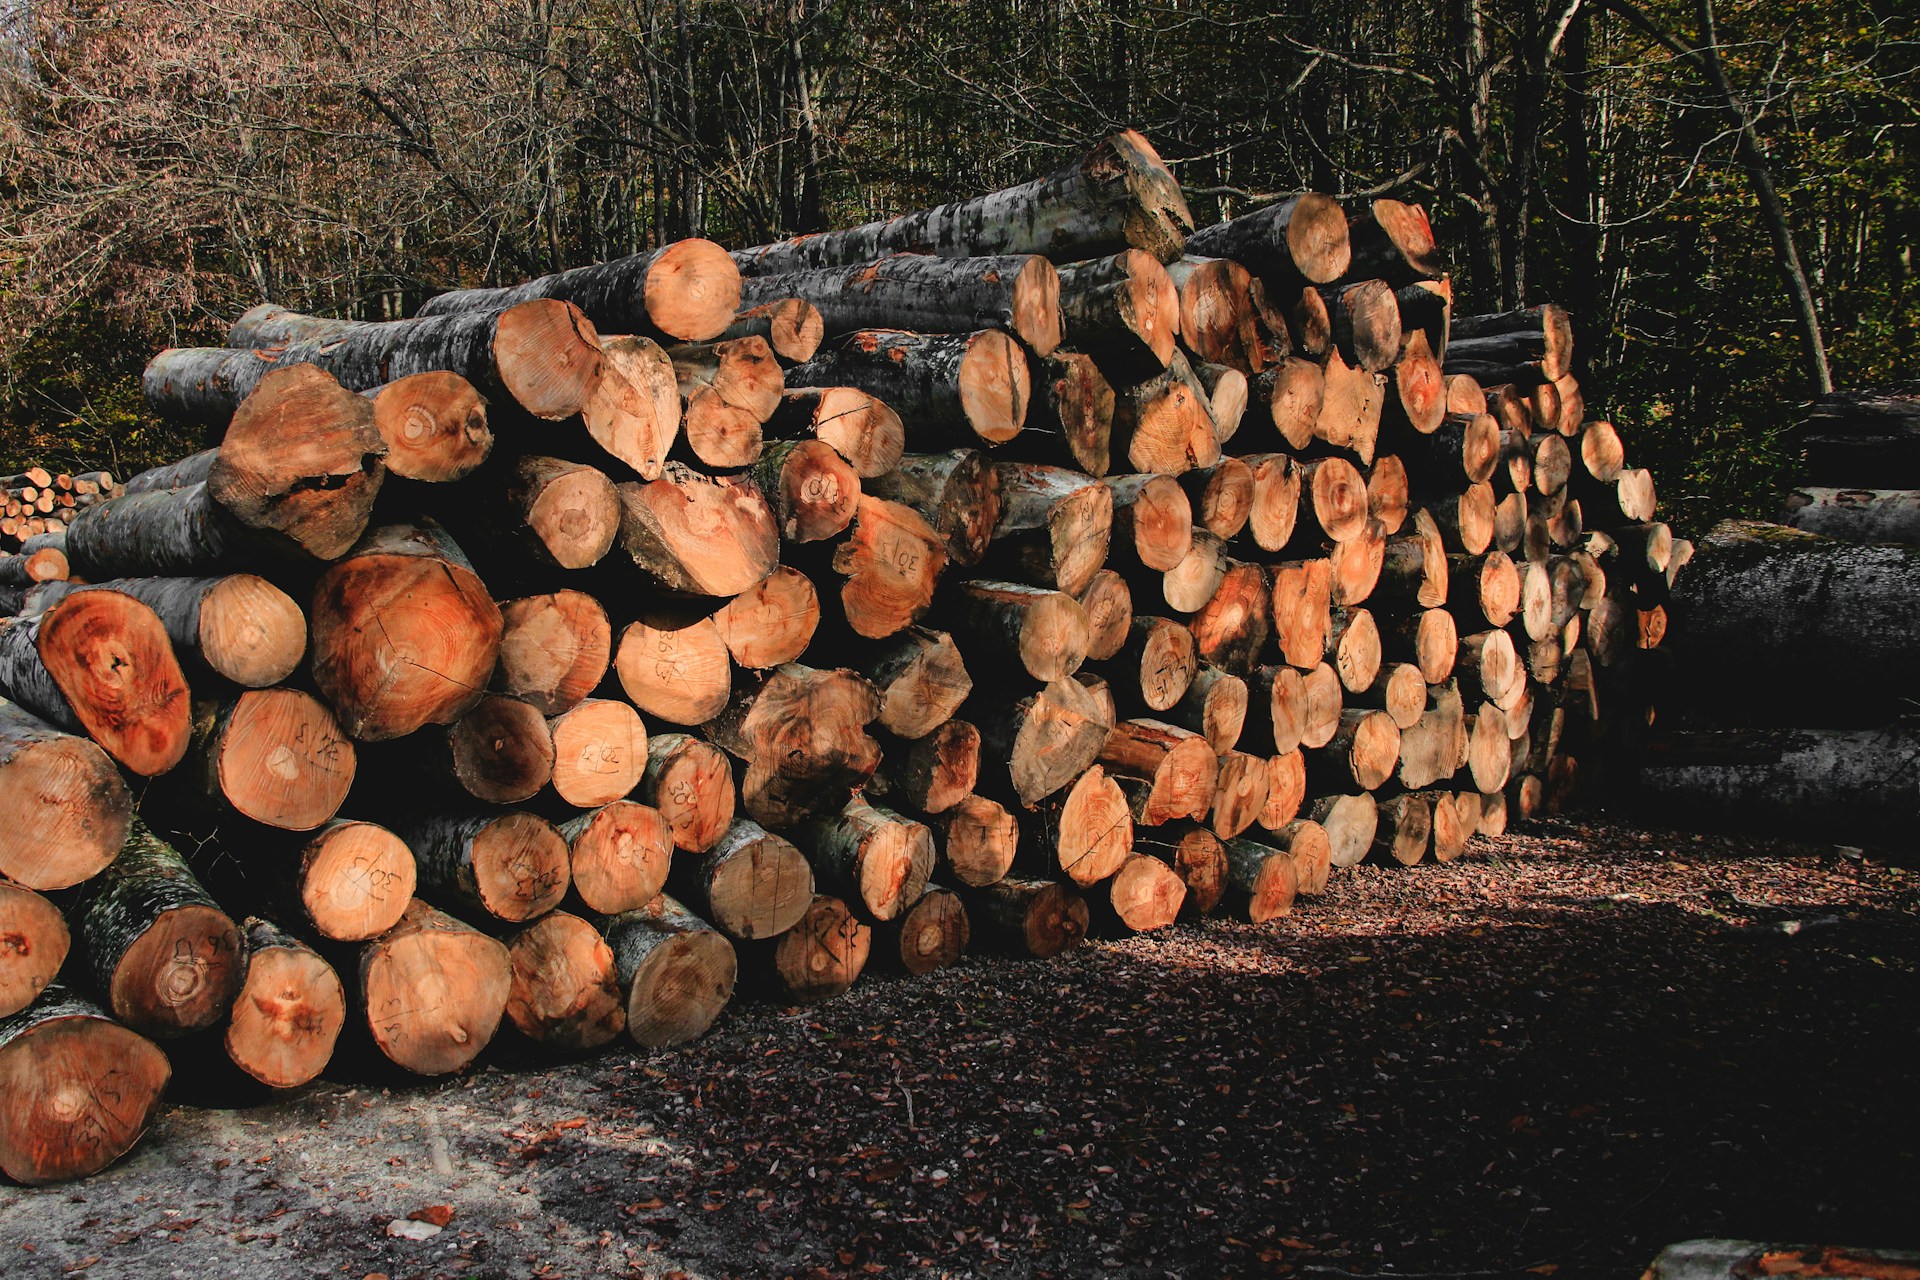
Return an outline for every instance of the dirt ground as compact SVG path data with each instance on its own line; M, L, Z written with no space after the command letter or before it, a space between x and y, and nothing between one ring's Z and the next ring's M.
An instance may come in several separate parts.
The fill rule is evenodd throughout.
M1635 1276L1663 1243L1704 1234L1910 1246L1919 1241L1920 873L1837 850L1675 834L1586 821L1486 843L1455 865L1338 874L1328 895L1263 928L1216 922L1090 946L1053 963L978 958L929 979L866 978L841 1000L803 1011L743 1002L697 1045L554 1066L503 1040L469 1077L425 1084L365 1073L270 1102L208 1096L208 1073L181 1072L182 1096L128 1160L83 1184L34 1190L0 1187L0 1276L529 1276L1208 1276Z

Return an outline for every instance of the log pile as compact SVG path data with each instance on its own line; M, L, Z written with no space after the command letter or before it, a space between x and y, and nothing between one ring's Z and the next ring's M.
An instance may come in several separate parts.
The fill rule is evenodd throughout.
M109 471L96 471L79 474L57 473L36 465L16 474L0 476L0 552L20 552L28 541L44 537L35 547L58 547L60 535L84 509L121 493L121 487Z
M1637 657L1658 643L1674 545L1609 424L1586 419L1560 309L1454 317L1444 259L1419 208L1306 195L1195 233L1179 188L1144 138L1128 132L1039 181L876 225L728 253L696 241L511 287L445 293L411 321L333 321L256 307L220 349L162 352L145 377L153 410L203 427L214 448L139 476L74 519L57 574L0 560L11 619L0 625L0 907L33 931L36 965L0 972L0 1066L51 1099L71 1081L35 1078L38 1042L72 1044L56 1069L93 1087L112 1068L131 1075L110 1117L33 1109L27 1139L0 1138L8 1175L35 1181L99 1168L133 1141L166 1080L166 1056L129 1054L128 1038L279 1088L309 1080L337 1049L431 1076L468 1066L501 1030L568 1054L627 1037L653 1047L701 1035L740 988L799 1003L834 997L872 966L923 975L980 946L1046 958L1097 932L1149 931L1217 912L1262 925L1365 859L1401 866L1459 857L1475 835L1568 803L1638 701Z

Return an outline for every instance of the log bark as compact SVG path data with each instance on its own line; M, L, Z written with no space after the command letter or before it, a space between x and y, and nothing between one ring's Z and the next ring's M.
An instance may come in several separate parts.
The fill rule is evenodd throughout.
M1086 935L1089 919L1087 900L1070 886L1051 880L1006 878L969 896L969 916L982 940L1013 954L1047 960L1081 944Z
M983 738L981 780L991 791L1011 792L1022 805L1031 806L1072 783L1097 760L1113 722L1110 710L1080 682L1069 678L1054 682L1034 693L1001 698L975 696L975 722L981 726Z
M190 743L190 707L186 683L159 617L133 597L110 591L76 592L33 616L0 621L0 694L58 729L85 734L135 775L152 776L168 771L182 759Z
M416 900L391 930L363 945L359 958L359 998L376 1047L399 1067L423 1076L446 1075L470 1064L491 1041L500 1024L511 989L511 962L506 946L445 913Z
M109 864L124 845L132 818L132 797L108 755L89 738L64 733L18 706L0 699L0 877L31 889L44 891L70 887L94 876Z
M1843 1280L1902 1280L1920 1268L1920 1253L1886 1249L1854 1249L1823 1245L1785 1245L1717 1239L1688 1241L1665 1247L1645 1272L1644 1280L1731 1280L1735 1277L1770 1277L1792 1275L1816 1275Z
M814 875L806 859L794 845L751 820L738 818L712 848L695 857L675 860L669 879L676 898L686 902L724 934L739 941L772 938L799 924L815 895Z
M710 478L677 463L668 463L657 480L617 485L622 507L619 539L634 563L669 590L704 596L734 596L766 579L777 568L778 524L766 499L752 482L736 477Z
M91 581L150 576L208 576L252 565L264 567L299 557L294 549L247 530L212 499L203 480L183 487L129 493L88 507L68 528L67 548L73 573Z
M785 298L759 304L740 311L717 338L724 340L752 337L761 337L783 364L792 365L810 360L817 351L824 336L824 324L818 310L802 298Z
M985 329L999 329L1020 339L1039 356L1046 356L1061 344L1060 279L1048 260L1031 254L950 258L903 253L849 265L756 276L743 283L742 299L750 305L785 297L799 297L817 307L829 338L875 330L895 330L918 334L966 334Z
M546 715L558 714L577 704L602 682L612 659L611 629L604 609L593 596L569 588L501 603L502 635L492 688L522 700Z
M629 1036L643 1048L660 1048L687 1042L703 1035L733 998L738 968L737 952L728 939L677 901L663 895L646 905L600 921L613 955L619 983L626 996L626 1026Z
M776 826L788 826L810 815L837 811L877 769L880 749L865 728L879 714L880 695L869 681L848 669L825 670L787 663L767 675L743 681L726 708L702 728L707 738L747 765L740 789L741 805L754 820Z
M572 885L581 902L591 911L602 914L616 914L643 906L663 890L673 849L672 832L664 815L652 806L618 798L601 807L579 815L557 827L568 844Z
M626 1027L626 1003L612 949L591 922L570 912L554 911L515 933L507 942L511 979L504 1013L522 1035L549 1050L577 1054L612 1042Z
M1346 275L1351 263L1351 243L1345 214L1330 197L1310 192L1195 232L1187 238L1187 251L1197 255L1232 258L1268 280L1278 283L1329 283Z
M954 809L971 795L979 775L981 736L976 726L964 720L948 719L921 737L889 746L884 750L879 775L887 797L923 814L940 815Z
M67 923L55 903L31 889L0 878L0 937L6 940L5 950L0 952L0 1019L7 1018L30 1005L56 978L69 953L71 939Z
M736 251L735 259L749 275L865 261L890 252L914 251L959 256L999 253L1041 253L1056 261L1069 262L1132 248L1144 249L1162 262L1178 258L1193 222L1178 184L1144 136L1129 129L1105 139L1084 156L1046 176L1015 187L862 226Z
M699 725L719 714L732 694L732 672L727 645L713 617L688 617L666 609L634 622L622 630L613 666L625 695L644 713L676 724Z
M208 894L178 853L138 822L114 862L85 886L69 913L93 985L115 1017L137 1031L162 1038L176 1037L211 1026L225 1016L240 987L244 969L241 931Z
M811 642L821 618L816 589L808 576L784 564L766 579L733 598L712 615L712 620L735 663L750 669L767 669L798 659Z
M683 733L654 734L649 737L647 766L631 797L654 807L666 821L675 847L690 853L701 853L713 847L731 825L735 817L736 793L732 773L725 756L717 747Z
M912 627L879 648L862 663L860 669L880 692L879 724L890 732L904 739L921 739L954 716L974 686L957 646L947 633Z
M166 1056L155 1044L112 1020L99 1006L65 985L55 984L45 989L30 1006L0 1021L0 1085L9 1103L0 1113L0 1172L19 1185L41 1185L84 1177L107 1167L135 1145L157 1113L172 1071Z
M277 1089L297 1088L314 1080L329 1062L345 1022L347 993L335 969L308 945L267 920L251 918L244 922L247 959L244 979L222 1039L231 1063L257 1081Z
M874 807L856 796L838 814L811 819L797 829L797 839L815 868L817 881L834 890L871 920L893 920L921 897L934 870L935 848L930 828L891 810Z
M847 578L840 595L843 616L856 634L873 640L894 635L920 619L932 604L935 588L947 562L946 540L910 507L862 494L851 530L835 548L832 569Z
M581 810L609 804L628 794L639 782L648 759L647 732L638 713L625 702L614 699L588 699L548 720L546 727L551 739L553 756L552 779L554 791L563 802Z
M985 555L1002 513L1002 471L977 450L962 448L939 454L901 456L896 466L867 484L866 491L877 498L909 507L944 538L948 557L955 564L974 565Z
M918 901L895 920L875 926L871 958L883 967L921 976L956 964L965 953L971 937L970 921L961 897L954 891L931 885Z
M860 330L830 345L811 361L786 372L789 388L854 388L873 398L882 408L857 407L876 420L835 424L835 433L843 435L857 427L880 436L882 447L896 434L905 440L905 422L910 424L915 449L1005 444L1024 429L1033 388L1027 361L1017 341L996 329L969 330L957 333L921 333L886 329ZM860 467L865 479L891 467ZM873 453L870 444L851 453ZM830 406L845 414L847 406Z
M431 521L414 525L396 524L375 529L318 580L312 607L312 669L315 685L333 706L345 732L364 741L390 740L428 724L450 724L479 700L494 669L503 628L502 615L461 550Z
M1822 397L1809 408L1802 427L1806 466L1802 476L1811 484L1851 487L1881 485L1904 488L1920 487L1920 405L1912 394L1841 393Z
M690 237L647 252L560 272L506 288L456 290L436 296L423 305L420 315L434 316L476 311L485 313L533 299L559 299L577 306L595 325L613 333L641 333L693 341L709 340L724 331L741 305L739 268L725 250L710 241Z
M1783 524L1803 531L1837 539L1867 543L1896 543L1911 546L1920 545L1920 491L1891 489L1840 489L1828 487L1804 486L1787 495Z

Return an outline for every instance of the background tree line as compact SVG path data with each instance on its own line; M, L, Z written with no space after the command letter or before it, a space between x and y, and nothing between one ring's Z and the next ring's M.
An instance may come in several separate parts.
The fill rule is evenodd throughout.
M188 447L141 413L137 371L159 345L217 341L234 314L263 297L328 314L395 318L451 284L508 281L697 234L734 246L863 220L1029 178L1120 126L1143 129L1180 175L1203 222L1308 186L1340 195L1388 194L1425 203L1454 252L1461 305L1474 311L1554 298L1575 310L1589 402L1616 417L1653 464L1681 524L1772 504L1788 450L1784 434L1816 379L1776 233L1788 230L1840 386L1901 380L1920 313L1912 263L1920 157L1920 16L1903 0L1452 0L1264 4L1199 0L617 0L10 0L0 37L0 470L30 458L135 468ZM1780 211L1770 227L1760 185L1770 180Z

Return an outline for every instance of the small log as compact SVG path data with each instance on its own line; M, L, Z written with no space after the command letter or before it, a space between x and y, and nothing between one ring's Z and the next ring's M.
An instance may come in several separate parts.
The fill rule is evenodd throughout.
M318 580L312 608L311 647L314 684L331 704L347 734L367 742L395 738L427 724L450 724L481 698L495 665L504 623L500 612L461 550L431 521L415 525L397 524L375 529Z
M894 330L917 334L958 334L998 328L1020 339L1038 355L1046 356L1062 343L1059 274L1045 258L1025 254L944 258L915 253L897 253L854 264L801 270L778 275L758 274L743 282L742 301L750 306L788 296L802 298L818 308L828 337L865 331Z
M1178 702L1167 708L1160 708L1173 723L1202 735L1216 754L1224 754L1238 744L1250 705L1247 680L1210 664L1197 667Z
M605 611L593 596L574 590L565 590L501 602L502 628L498 664L491 683L494 689L524 701L544 715L556 715L576 705L604 680L611 656L611 629Z
M787 385L796 388L853 388L868 395L894 417L888 436L902 431L901 421L912 423L914 447L1001 445L1018 435L1025 424L1033 389L1027 362L1016 341L996 329L951 333L906 332L887 329L862 330L828 347L813 360L786 372Z
M1508 733L1506 718L1499 707L1490 703L1482 703L1475 713L1466 717L1465 724L1468 739L1467 764L1475 789L1484 794L1501 793L1509 780L1512 768L1512 744Z
M893 921L875 926L871 958L888 968L895 968L918 977L956 964L967 949L971 933L968 913L958 893L931 885L917 902Z
M1116 393L1088 354L1058 351L1047 357L1031 357L1031 401L1028 420L1029 442L1058 439L1052 446L1056 452L1064 445L1065 457L1055 456L1048 461L1069 461L1094 477L1105 476L1110 468L1110 452Z
M785 391L761 431L767 439L796 441L810 439L829 447L851 467L858 479L876 479L898 466L905 447L905 428L892 406L854 386L817 386Z
M136 1144L158 1111L172 1071L166 1055L153 1043L111 1019L99 1006L64 985L47 987L29 1007L0 1020L0 1085L9 1103L0 1113L0 1172L19 1185L41 1185L85 1177L108 1166Z
M865 491L877 498L909 507L944 538L947 555L954 564L974 565L985 555L1001 516L1001 472L978 450L959 448L943 454L903 456L896 467L869 483Z
M1138 779L1148 784L1133 806L1133 818L1149 826L1184 817L1203 819L1211 808L1218 783L1219 762L1203 736L1161 720L1123 720L1112 729L1097 758L1114 776Z
M1338 729L1342 707L1341 689L1337 674L1330 665L1323 662L1302 675L1297 686L1298 707L1285 714L1298 725L1299 745L1304 748L1315 749L1326 746ZM1284 686L1277 681L1275 685L1276 696Z
M820 621L818 596L812 581L800 571L783 565L761 582L734 597L712 615L712 621L734 662L745 668L765 670L797 659L809 646Z
M604 919L600 924L613 955L617 977L626 997L626 1029L631 1038L644 1048L659 1048L688 1042L705 1033L733 997L737 977L738 955L728 939L673 898L662 895L645 906Z
M1483 554L1493 543L1496 501L1490 484L1483 482L1470 486L1461 493L1434 500L1427 507L1438 528L1448 552L1475 555Z
M763 437L762 426L780 404L785 382L781 368L764 338L749 337L724 342L680 345L668 349L683 404L681 419L683 438L694 457L705 466L721 468L748 466L760 455Z
M1369 519L1359 534L1333 546L1328 555L1331 602L1336 605L1352 605L1367 599L1374 593L1385 565L1386 539L1379 523ZM1432 564L1439 558L1428 556L1425 563Z
M626 1027L626 1003L612 949L591 922L564 911L554 911L515 933L507 942L510 978L505 1014L523 1036L549 1049L565 1053L583 1052L612 1042Z
M572 884L582 903L593 912L613 915L645 905L663 889L673 848L672 833L664 816L656 808L632 801L617 799L595 810L579 815L557 827L568 844Z
M642 712L676 724L697 725L713 718L725 707L733 688L729 651L713 617L691 617L664 610L628 625L621 634L613 665L624 693Z
M1227 866L1226 890L1222 900L1227 910L1236 917L1257 925L1289 913L1298 890L1297 858L1292 848L1283 849L1243 838L1223 842ZM1293 835L1292 844L1301 847L1313 841L1307 826Z
M0 1019L7 1018L30 1005L56 978L69 953L71 940L67 922L56 905L36 891L0 878L0 938L5 938L5 947L0 952Z
M1076 679L1061 679L1036 692L1011 698L1011 705L976 694L976 722L983 728L982 781L991 784L990 789L1009 789L1021 804L1029 806L1069 785L1097 759L1112 724L1111 709Z
M243 863L242 874L250 880L256 873L268 882L266 898L281 904L320 937L340 942L362 942L394 927L412 897L418 872L409 846L386 828L364 821L336 820L270 859L263 857L258 871Z
M269 827L293 831L313 830L330 820L345 801L356 774L356 751L327 707L309 694L291 688L247 690L231 700L205 700L195 707L194 742L181 773L184 794L212 813L233 813Z
M1395 619L1381 632L1383 658L1390 661L1410 662L1418 667L1426 684L1436 684L1448 678L1454 669L1458 643L1458 633L1452 615L1445 610L1434 608Z
M1351 786L1364 791L1376 790L1394 775L1400 752L1401 731L1387 712L1363 708L1350 708L1342 711L1335 733L1325 746L1308 752L1309 786L1344 788Z
M1074 471L1028 464L1000 463L994 467L999 476L1000 516L994 528L989 561L1013 579L1050 587L1076 597L1083 591L1106 558L1115 500L1111 488Z
M1495 628L1505 628L1520 609L1522 594L1522 577L1510 558L1500 550L1492 550L1478 556L1450 556L1448 606L1455 616L1476 630L1482 621Z
M478 498L486 516L481 521L460 521L463 528L473 528L480 549L545 569L584 569L598 563L613 546L621 521L621 506L612 481L597 468L557 458L525 455L513 459L505 470L488 477L489 485L469 484L462 501Z
M360 393L372 401L373 425L386 446L384 465L390 475L428 483L459 481L479 467L491 453L495 438L488 419L486 402L472 383L455 372L429 371L401 377L378 388Z
M1130 381L1164 371L1173 355L1180 316L1179 292L1167 271L1152 254L1134 248L1113 255L1058 266L1062 341L1072 349L1093 355L1109 377Z
M996 882L1012 872L1019 847L1019 823L1015 816L998 802L982 796L968 794L933 819L941 834L937 852L940 873L967 887L982 887Z
M1535 307L1489 315L1454 317L1449 345L1449 370L1470 373L1486 384L1549 381L1563 376L1569 371L1573 346L1572 324L1564 309L1552 303Z
M1159 860L1171 869L1180 880L1186 890L1180 914L1191 919L1203 917L1214 912L1226 890L1227 867L1224 847L1218 838L1200 825L1176 823L1163 827L1139 830L1135 836L1135 849L1139 853Z
M1240 675L1251 670L1265 648L1272 629L1270 613L1271 591L1264 566L1231 560L1214 595L1195 614L1190 625L1199 659Z
M1461 680L1463 693L1470 697L1496 703L1502 702L1527 678L1510 636L1505 630L1491 630L1460 636L1459 659L1456 671Z
M617 485L622 507L620 541L635 564L670 590L709 596L734 596L767 578L777 566L778 524L763 494L749 481L735 477L709 478L676 463L668 463L657 480Z
M1240 459L1227 457L1213 467L1188 471L1178 481L1188 497L1193 519L1215 535L1224 539L1234 538L1245 528L1251 516L1254 500L1254 473L1252 467Z
M690 237L651 251L560 272L506 288L455 290L432 297L419 311L423 316L492 311L531 299L556 298L577 305L594 324L613 332L640 332L695 341L708 340L725 330L740 305L740 271L726 251L710 241Z
M1523 553L1531 523L1529 516L1529 505L1526 492L1517 490L1501 498L1496 505L1492 541L1492 545L1510 556Z
M747 765L739 793L743 809L757 821L785 827L812 814L837 811L854 790L874 774L879 762L879 747L865 727L878 716L881 698L871 683L853 671L816 669L788 663L766 675L744 680L725 709L702 728L708 739Z
M824 335L824 325L818 310L802 298L786 298L751 306L739 312L728 327L717 336L721 340L761 337L783 364L792 365L810 360L817 350Z
M1370 687L1358 692L1353 700L1357 705L1380 709L1386 712L1398 728L1404 730L1412 727L1426 709L1426 686L1417 665L1405 662L1384 664Z
M981 648L981 658L1016 661L1031 678L1045 682L1060 680L1077 670L1086 657L1090 634L1085 613L1076 599L1064 593L1016 583L976 580L963 583L952 602L952 629Z
M1285 562L1274 567L1272 573L1271 612L1275 637L1283 660L1293 667L1308 669L1322 661L1330 617L1332 582L1331 562L1324 559Z
M881 693L879 723L890 732L904 739L920 739L951 718L970 694L973 684L958 649L949 634L916 627L906 630L876 651L859 668Z
M141 1033L169 1039L211 1026L225 1016L240 987L244 969L241 931L218 906L178 853L137 821L115 862L86 884L69 912L94 988L103 995L115 1017Z
M1376 454L1386 394L1386 376L1368 370L1346 360L1337 346L1327 352L1324 368L1325 389L1319 415L1313 423L1313 437L1331 448L1350 450L1362 465L1371 465Z
M1123 576L1109 569L1103 569L1095 573L1089 584L1078 598L1087 618L1089 631L1088 658L1100 662L1114 657L1124 646L1131 629L1133 617L1131 590Z
M1453 793L1437 791L1426 793L1431 809L1432 852L1436 861L1444 863L1455 860L1464 853L1477 825L1477 808L1471 814L1456 802L1458 798Z
M1219 434L1210 409L1211 398L1180 354L1176 353L1166 372L1135 384L1116 387L1111 443L1132 471L1175 476L1195 466L1210 466L1220 458Z
M576 808L589 809L612 803L631 792L640 780L648 760L647 734L641 718L629 704L615 699L587 699L547 721L553 751L552 782L559 799Z
M1289 356L1255 377L1249 384L1248 407L1254 427L1270 424L1280 440L1294 451L1304 450L1312 444L1325 407L1327 392L1327 375L1321 364L1301 356Z
M420 815L396 828L414 854L419 887L431 895L458 903L485 916L511 923L528 921L559 906L570 884L569 852L566 840L549 822L527 812L488 810L462 813Z
M1304 545L1322 541L1336 543L1360 536L1370 519L1367 486L1361 474L1351 463L1339 458L1319 458L1302 464L1303 494L1296 521L1295 542Z
M977 891L968 899L970 919L982 939L1011 953L1047 960L1075 947L1084 940L1090 919L1087 900L1070 886L1051 880L1007 878Z
M1614 481L1625 464L1625 450L1619 434L1610 421L1597 420L1584 423L1577 440L1581 466L1593 480L1603 483Z
M676 859L669 880L677 897L690 905L722 932L739 941L772 938L799 924L815 894L813 870L795 845L748 819L737 819L713 847L693 858Z
M132 817L132 800L126 784L105 752L89 738L63 733L14 704L0 700L0 877L41 892L69 887L95 876L113 860L125 843Z
M649 736L647 766L631 797L657 809L667 823L675 848L699 854L713 847L734 821L736 797L733 776L724 753L719 748L683 733L655 734Z
M1161 576L1161 597L1168 607L1178 612L1192 613L1203 607L1219 589L1229 565L1226 543L1206 530L1196 530L1189 551L1175 567Z
M945 540L911 508L865 494L860 498L852 529L834 550L833 569L849 579L841 588L842 612L854 633L871 639L892 636L921 618L931 604L937 582L947 563Z
M1109 545L1120 548L1124 556L1147 568L1164 572L1175 569L1192 548L1193 516L1190 500L1178 481L1168 476L1148 474L1108 476L1105 483L1112 496Z
M392 929L362 946L359 958L359 991L362 1008L376 1046L391 1062L417 1075L434 1076L455 1072L473 1061L496 1034L510 994L513 970L506 946L445 913L416 900Z
M1299 749L1295 749L1269 758L1269 781L1267 802L1258 818L1261 827L1270 832L1282 831L1296 820L1306 798L1306 777L1304 755Z
M1214 833L1224 839L1239 835L1254 824L1266 807L1270 782L1269 758L1230 750L1219 757L1218 776L1211 812L1211 825Z
M158 616L138 599L112 591L75 592L33 616L0 621L0 694L57 729L86 734L129 771L146 777L166 772L182 760L190 741L190 709L186 682Z
M1322 659L1333 665L1343 688L1352 693L1358 693L1373 686L1381 665L1381 640L1372 613L1366 609L1341 606L1330 610L1326 644Z
M244 978L222 1041L229 1060L244 1073L273 1089L295 1088L313 1081L328 1064L346 1019L346 992L335 969L308 945L269 921L251 917L244 924L247 959Z
M866 916L879 921L892 920L920 898L934 869L935 853L931 830L925 825L890 810L874 807L856 796L838 814L809 820L798 828L798 840L810 853L817 880L839 891Z
M1351 245L1345 214L1332 198L1310 192L1192 233L1187 239L1186 250L1194 255L1229 258L1244 264L1252 271L1271 281L1325 284L1345 276L1351 263Z
M1404 866L1416 866L1425 856L1432 837L1433 810L1425 795L1404 793L1377 802L1378 821L1370 858L1377 862L1390 862Z
M919 812L936 816L952 809L971 794L978 778L981 737L978 729L967 721L950 718L919 738L891 745L884 751L878 776L884 787L882 793Z
M1365 280L1357 283L1323 289L1332 326L1333 339L1346 362L1370 373L1379 373L1392 366L1401 349L1402 334L1398 301L1388 284L1377 280Z
M1095 889L1092 895L1092 904L1102 922L1132 933L1148 932L1170 926L1178 918L1187 894L1186 885L1176 870L1157 858L1136 853L1129 857L1115 874Z
M1410 507L1410 491L1406 468L1399 456L1389 454L1380 456L1366 474L1369 517L1380 524L1384 534L1391 536L1401 532L1408 518Z
M1504 791L1500 793L1480 796L1480 815L1474 834L1495 838L1507 834L1509 818L1509 804L1507 795Z
M1137 692L1139 700L1149 710L1163 712L1172 709L1186 693L1198 668L1197 650L1192 632L1179 622L1164 618L1135 616L1119 658L1126 677L1120 681L1130 694Z
M1255 544L1264 551L1278 552L1292 540L1301 500L1302 477L1297 461L1286 454L1254 454L1242 458L1252 469L1254 484L1252 505L1249 513L1248 530Z

